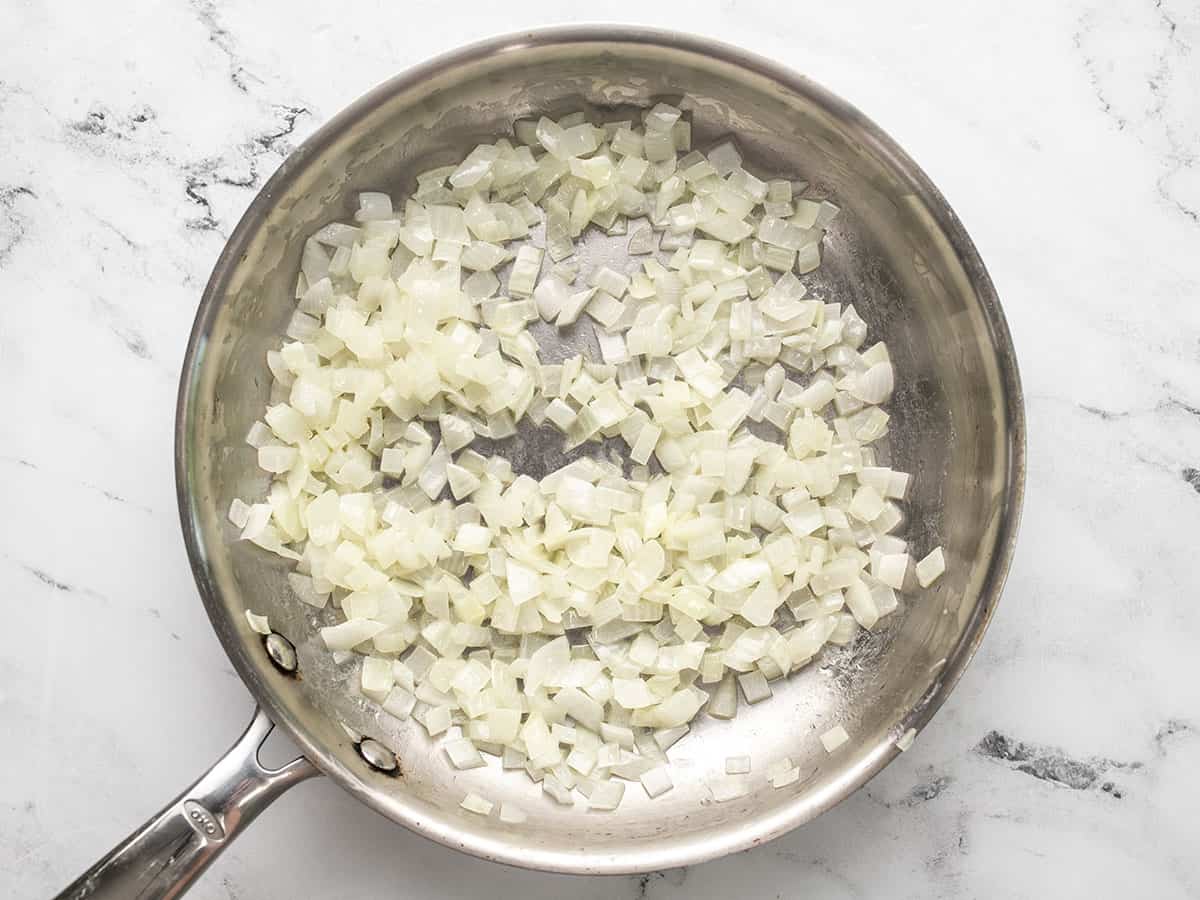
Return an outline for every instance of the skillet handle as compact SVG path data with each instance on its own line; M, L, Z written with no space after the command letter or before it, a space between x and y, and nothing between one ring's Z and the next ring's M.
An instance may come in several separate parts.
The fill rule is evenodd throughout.
M293 785L321 773L303 756L276 770L267 770L258 762L259 749L274 726L262 709L256 709L253 719L241 737L199 780L66 888L56 900L131 900L155 900L180 897L206 868L258 814Z

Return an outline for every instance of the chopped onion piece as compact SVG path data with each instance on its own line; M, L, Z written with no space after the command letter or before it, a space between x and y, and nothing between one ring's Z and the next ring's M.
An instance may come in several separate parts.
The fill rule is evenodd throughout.
M416 697L408 690L399 686L394 686L381 705L385 711L399 719L404 720L410 716L417 703Z
M500 808L499 817L500 821L509 824L519 824L527 821L528 816L522 809L511 804L502 802Z
M726 758L725 763L725 770L726 774L748 774L751 770L751 757L743 755L741 756L731 756Z
M690 727L686 724L661 730L655 732L654 736L654 740L659 749L665 752L682 738L690 731Z
M595 294L595 288L571 292L561 304L555 322L557 326L564 327L575 323Z
M730 243L736 243L751 235L752 227L746 222L727 213L717 213L697 223L697 228L717 239Z
M641 775L640 781L648 796L652 799L656 798L672 789L674 785L665 766L660 766Z
M429 709L419 720L431 737L442 733L449 729L452 721L451 713L448 706L437 706Z
M724 677L714 693L708 705L708 714L714 718L731 719L736 714L737 706L737 684L731 672Z
M789 757L786 756L781 759L773 762L768 765L766 774L769 779L773 779L786 773L796 767L794 761Z
M770 779L772 785L776 790L798 782L800 778L800 769L797 767L793 767L784 772L773 775Z
M244 529L249 521L251 511L251 507L236 497L231 503L228 516L230 522L240 529Z
M894 379L892 366L890 362L885 361L873 365L868 369L857 376L851 389L854 396L866 403L877 404L883 402L890 396L893 389Z
M819 738L827 753L831 753L849 740L849 736L843 726L838 725L822 734Z
M541 264L542 251L529 245L525 245L519 249L509 277L509 291L513 297L530 296L534 290Z
M444 747L447 757L455 768L461 770L482 767L487 765L471 740L459 739L448 742Z
M494 804L474 792L469 792L460 803L460 807L470 812L485 816L489 816L493 809Z
M915 565L914 570L919 584L922 588L931 586L945 571L945 561L942 547L938 546Z
M619 781L607 781L596 786L588 800L588 809L593 810L608 811L615 810L621 802L624 792L624 784Z
M459 527L452 544L453 549L464 553L479 554L485 553L491 544L491 531L486 527L469 523L464 523Z
M772 691L765 677L757 670L736 676L747 703L755 704L772 696Z
M648 226L643 226L632 232L628 243L627 252L631 255L641 255L653 253L655 249L655 232Z
M385 624L365 619L347 620L338 625L324 627L320 629L321 636L328 649L346 651L351 650L356 646L374 637L386 628Z
M362 691L366 695L382 703L386 699L393 687L394 683L392 661L384 658L373 656L369 656L363 659L360 679Z
M318 591L312 577L293 572L288 574L288 581L297 597L303 602L318 609L325 608L329 598L329 592Z
M447 477L451 492L455 500L461 500L473 493L480 486L481 482L479 478L468 470L455 464L447 464Z
M643 679L635 677L636 678L613 678L614 700L622 707L629 709L640 709L652 706L659 702L657 697L651 692Z
M245 610L245 615L250 628L257 633L263 635L270 635L272 631L269 624L267 616L254 613L249 610Z
M884 554L877 557L877 562L873 565L872 574L886 585L896 590L900 590L902 588L909 561L908 555L904 553Z

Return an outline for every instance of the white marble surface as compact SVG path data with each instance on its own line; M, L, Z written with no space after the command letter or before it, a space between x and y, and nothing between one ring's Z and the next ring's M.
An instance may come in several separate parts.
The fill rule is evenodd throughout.
M286 796L206 875L195 898L377 897L668 898L1200 896L1200 687L1195 660L1200 634L1195 549L1200 513L1200 7L1186 0L960 2L791 4L612 1L590 15L715 35L791 64L860 106L906 147L947 194L978 244L1004 300L1021 359L1029 413L1029 483L1021 542L1004 601L964 682L913 749L866 788L815 824L750 853L682 871L629 879L568 879L512 870L458 855L388 824L328 783L312 782ZM0 29L0 573L5 638L0 656L0 881L9 897L49 896L210 762L247 720L251 707L198 604L177 525L170 449L177 371L201 287L236 217L293 144L365 89L431 54L495 33L571 19L569 4L532 0L484 4L181 0L119 6L43 0L8 0Z

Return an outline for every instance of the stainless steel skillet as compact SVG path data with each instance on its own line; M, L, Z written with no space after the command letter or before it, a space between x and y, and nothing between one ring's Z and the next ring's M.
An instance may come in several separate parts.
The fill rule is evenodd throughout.
M866 782L896 755L899 736L924 726L957 682L995 608L1013 549L1024 483L1024 417L1015 356L996 294L971 241L939 192L902 150L859 112L808 80L733 47L672 33L608 26L554 29L498 38L442 57L385 83L338 115L289 157L250 206L217 262L197 314L182 372L176 427L177 486L183 530L198 587L217 635L260 708L248 731L200 780L66 890L65 897L176 897L269 802L296 782L322 772L388 818L451 847L505 863L566 873L628 873L690 864L762 843L819 815ZM545 803L528 779L492 768L461 772L449 768L418 726L397 722L345 688L357 674L353 663L334 664L315 635L320 616L291 597L285 566L247 543L234 543L224 514L232 498L260 494L264 479L243 436L262 410L270 386L264 353L275 347L293 308L292 292L302 239L322 224L351 214L354 195L365 188L407 192L415 172L456 159L477 142L507 132L520 116L646 106L660 98L685 98L700 149L733 133L755 170L807 179L842 207L811 289L831 299L854 304L893 352L900 386L892 402L891 463L915 474L906 533L917 552L944 543L950 569L934 589L916 595L880 629L779 685L771 702L746 709L733 722L703 721L674 752L676 788L653 802L632 789L617 813L603 814ZM778 791L758 777L753 794L715 805L704 786L730 755L752 753L757 773L787 755L806 773L800 784ZM534 476L557 460L559 441L535 430L521 433L503 451ZM526 823L506 825L465 812L456 805L469 789L528 810ZM302 747L303 757L277 771L264 770L255 754L275 722ZM835 754L825 754L816 735L842 723L853 739ZM244 609L267 613L278 634L265 642L245 624ZM598 238L583 251L599 256L612 251ZM356 743L338 723L345 723L370 738Z

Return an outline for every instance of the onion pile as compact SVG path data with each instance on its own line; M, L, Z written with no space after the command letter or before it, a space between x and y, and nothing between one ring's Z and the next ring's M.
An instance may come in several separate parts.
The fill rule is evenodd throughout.
M839 210L831 203L800 197L806 184L752 176L732 141L697 153L681 109L660 103L636 121L591 124L583 114L517 123L514 138L477 146L460 164L423 172L402 210L384 193L363 193L355 224L328 224L305 243L288 341L266 359L274 378L270 404L247 438L273 479L266 499L229 510L243 538L296 563L289 579L299 601L333 611L320 633L330 652L361 655L360 691L394 717L419 721L459 770L483 766L487 753L528 774L557 803L572 804L578 791L593 809L616 809L627 781L640 781L652 798L672 789L666 752L702 711L721 719L772 695L771 683L808 664L828 642L844 644L894 610L911 561L897 530L909 476L880 464L872 445L887 433L894 370L884 343L867 343L867 325L852 307L810 298L799 276L818 267L824 231ZM501 456L472 449L476 438L509 439L521 428L556 427L567 449L594 442L597 450L535 481ZM543 362L530 324L539 320L556 328L593 330L600 354ZM579 271L575 242L589 227L629 238L626 266ZM748 791L750 762L739 758L711 789L719 801ZM916 568L923 587L944 569L940 548ZM790 765L768 775L779 788L800 778ZM470 794L463 808L488 816L494 804ZM821 738L830 752L847 739L844 730ZM524 813L508 806L500 816L519 822ZM618 462L598 451L622 447Z

